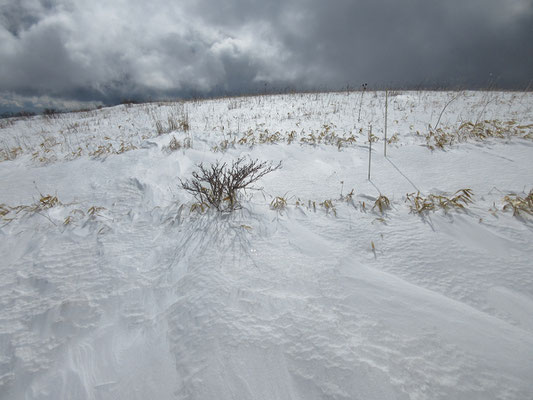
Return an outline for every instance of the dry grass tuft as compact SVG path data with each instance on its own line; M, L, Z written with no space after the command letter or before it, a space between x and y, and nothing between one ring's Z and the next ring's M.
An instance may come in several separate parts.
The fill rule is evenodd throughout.
M388 144L392 144L400 142L399 141L399 135L398 133L394 133L387 141Z
M165 125L162 120L156 119L156 117L152 117L155 123L155 128L158 136L172 132L178 131L187 132L190 130L190 124L189 115L187 111L181 108L175 112L174 112L167 116L167 124Z
M41 214L41 212L57 206L61 206L62 204L56 196L50 195L44 195L40 194L40 199L30 205L20 205L11 207L5 204L0 204L0 219L4 221L10 222L18 217L22 216L22 217L34 214L40 214L49 219L51 219L45 215Z
M10 210L11 208L5 204L1 203L0 204L0 218L4 219L10 212Z
M57 196L51 195L41 195L38 200L32 204L28 205L9 206L4 204L0 204L0 220L10 223L15 220L21 219L32 216L36 214L45 218L53 224L53 225L67 227L87 217L91 220L96 220L101 217L109 219L100 213L106 208L95 206L91 207L85 212L78 208L69 208L73 203L69 204L65 204L60 201ZM46 211L50 209L62 206L64 211L68 212L68 215L62 219L58 219L58 214L51 215Z
M337 216L335 205L334 205L332 200L325 200L322 202L318 204L324 208L325 208L327 214L328 212L328 215L331 211L334 215L335 216Z
M190 212L204 213L206 211L210 208L208 203L203 202L196 202L192 204L190 208Z
M191 139L187 137L182 142L179 140L174 136L172 136L172 138L167 146L162 147L162 151L170 153L181 149L188 149L192 147L191 143Z
M287 206L287 200L284 198L286 197L276 196L278 197L274 198L270 204L270 208L274 210L280 211L284 210Z
M350 192L345 195L344 196L341 192L340 199L340 201L346 202L352 204L353 206L353 198L355 189L353 187Z
M456 131L452 132L446 131L440 128L436 129L430 128L429 132L425 135L426 141L426 146L432 150L439 149L444 149L445 147L470 140L482 141L492 138L499 138L501 139L515 137L532 140L533 138L533 124L525 125L518 125L516 121L512 120L507 121L493 120L487 120L475 123L469 122L462 123Z
M533 215L533 188L526 197L522 197L517 194L510 194L505 196L503 200L505 204L502 209L505 211L512 209L513 211L513 216L519 216L524 213L526 214Z
M119 149L115 149L111 142L104 145L99 145L96 149L91 152L89 152L89 156L96 158L104 158L110 155L118 155L130 151L138 149L135 145L121 141ZM82 153L82 149L78 147L78 151L72 153L72 156L80 156Z
M382 195L380 195L376 200L372 209L373 210L377 208L378 209L380 213L382 213L387 210L390 209L390 201L386 196Z
M444 210L446 212L451 209L465 209L468 204L473 203L472 196L473 198L473 193L471 189L460 189L451 196L429 194L427 197L423 197L420 192L408 194L406 196L406 202L410 202L411 213L423 214L429 211L434 211L439 208Z
M15 146L17 147L13 147L9 148L5 147L2 149L0 149L0 161L8 161L16 159L16 158L24 152L20 146Z
M137 148L136 146L130 143L126 143L123 141L121 141L121 144L119 149L114 152L116 154L121 154L129 151L136 150Z
M104 157L105 156L113 153L113 147L111 143L109 143L105 145L100 145L93 151L89 153L90 156L96 158Z
M75 209L70 212L70 214L63 220L63 225L66 226L70 225L81 218L85 218L86 213L79 209Z
M56 196L48 195L44 196L42 194L38 204L40 210L41 209L42 210L51 208L61 204L57 197Z
M271 144L284 143L289 144L300 143L300 145L307 145L316 146L321 144L325 145L336 146L340 151L343 147L354 146L357 140L354 133L345 133L340 135L335 132L336 125L332 124L324 124L321 129L317 131L313 130L307 133L302 130L299 134L293 130L289 132L281 131L270 132L267 128L255 131L251 129L243 133L241 138L225 139L211 149L214 151L225 151L229 146L233 147L237 145L245 145L251 147L260 144Z
M92 217L94 217L100 215L100 212L106 209L104 207L94 206L93 206L88 209L87 214Z

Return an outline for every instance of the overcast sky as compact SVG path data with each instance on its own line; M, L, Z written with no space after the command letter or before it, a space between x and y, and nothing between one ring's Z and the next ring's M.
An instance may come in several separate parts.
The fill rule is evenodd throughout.
M398 87L450 87L483 88L491 86L524 90L533 79L533 0L190 0L0 0L0 110L37 107L74 107L82 102L114 103L124 99L153 99L197 95L213 95L280 89L333 89L360 86L364 81L371 88Z

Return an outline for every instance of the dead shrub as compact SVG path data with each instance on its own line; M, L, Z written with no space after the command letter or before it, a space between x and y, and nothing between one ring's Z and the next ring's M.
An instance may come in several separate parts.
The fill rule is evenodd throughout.
M192 173L193 178L184 181L180 179L181 187L185 190L193 195L199 204L206 204L221 212L230 212L241 207L239 200L239 190L251 189L251 185L267 174L281 168L281 162L275 166L269 162L259 162L259 160L247 160L243 157L233 161L230 166L226 162L222 163L218 161L207 167L202 163L198 165L199 170Z

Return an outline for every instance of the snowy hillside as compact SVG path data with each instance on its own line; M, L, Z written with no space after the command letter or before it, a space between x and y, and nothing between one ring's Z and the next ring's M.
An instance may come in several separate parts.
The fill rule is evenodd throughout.
M357 92L246 97L189 102L125 105L93 111L0 121L0 399L255 399L378 399L532 399L533 393L533 211L527 197L533 188L533 93L479 92L389 92L387 114L389 144L384 158L385 92ZM180 187L180 179L190 178L200 162L232 161L241 156L282 164L282 168L265 176L242 199L243 208L229 215L194 207L195 199ZM371 181L368 177L369 130L373 132Z

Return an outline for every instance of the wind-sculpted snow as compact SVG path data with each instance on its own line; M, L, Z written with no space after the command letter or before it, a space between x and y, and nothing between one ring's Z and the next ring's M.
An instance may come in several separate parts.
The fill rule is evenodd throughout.
M339 148L327 144L271 143L229 146L224 153L209 151L228 135L228 127L209 134L203 130L224 110L241 114L242 126L253 123L256 110L247 108L261 100L260 110L270 109L272 126L286 129L291 122L318 130L330 116L338 127L357 124L350 113L332 113L306 103L318 95L239 99L229 108L223 100L188 105L192 131L172 133L192 138L192 148L170 152L162 151L170 139L168 134L138 140L138 148L97 158L88 154L41 163L30 157L31 141L21 155L0 163L0 180L5 188L0 194L0 399L522 399L533 398L533 272L530 260L533 254L532 216L503 211L501 201L506 193L528 191L533 186L531 141L520 137L457 145L443 151L430 151L409 125L438 116L449 95L425 93L426 115L421 104L398 112L400 139L383 158L381 140L374 148L372 181L367 180L368 149L361 134L356 146ZM197 163L234 159L241 155L283 163L283 168L261 179L261 190L246 191L242 209L230 214L190 211L193 199L179 187L179 178L189 178ZM413 213L406 202L405 193L446 194L471 187L475 201L466 208ZM515 117L533 103L528 94L515 104L508 93L490 102L472 94L460 106L453 103L445 125L461 118L463 108ZM143 121L143 106L111 111L107 118L137 126L136 108ZM339 110L357 109L358 96L331 97ZM33 120L20 135L28 137L50 122ZM382 212L372 207L379 194L386 195L391 206ZM364 123L379 121L379 111L368 106ZM274 210L268 205L278 195L287 200L285 206ZM283 108L303 111L287 123ZM39 200L47 194L58 199L52 203ZM21 121L3 129L12 133ZM399 94L415 102L416 95ZM76 114L62 116L76 122ZM124 134L135 137L134 127Z

